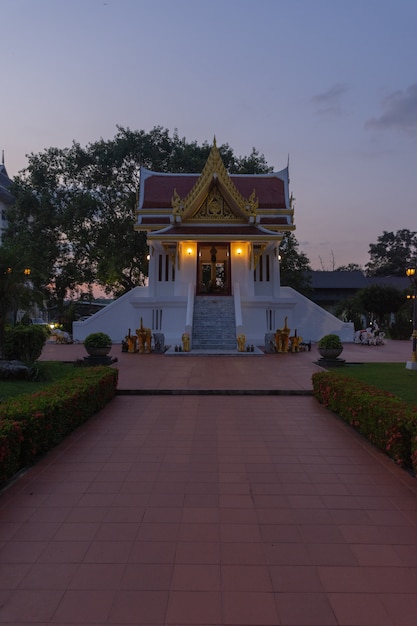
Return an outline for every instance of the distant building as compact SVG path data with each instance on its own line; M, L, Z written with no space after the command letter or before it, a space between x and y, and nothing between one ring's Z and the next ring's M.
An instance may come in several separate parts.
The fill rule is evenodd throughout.
M0 165L0 246L2 242L3 233L7 226L7 222L6 211L8 207L12 206L15 200L14 196L10 192L9 190L12 184L12 182L7 173L4 162L4 151L2 154L2 162Z
M307 273L312 291L310 298L317 304L333 314L338 304L342 301L352 297L360 290L374 285L387 286L403 291L409 287L409 280L406 276L402 277L393 276L383 277L368 277L360 270L353 271L312 271Z

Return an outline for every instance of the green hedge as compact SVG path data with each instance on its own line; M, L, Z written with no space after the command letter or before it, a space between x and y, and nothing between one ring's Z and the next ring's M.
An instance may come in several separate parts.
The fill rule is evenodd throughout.
M417 408L409 405L394 395L351 378L328 372L320 372L313 374L312 378L314 395L319 402L335 412L346 422L352 426L399 465L417 473Z
M58 444L70 433L108 403L116 393L119 370L103 366L90 368L76 368L65 378L36 393L19 396L0 404L0 481L7 481L19 470L34 461L37 456L46 452Z

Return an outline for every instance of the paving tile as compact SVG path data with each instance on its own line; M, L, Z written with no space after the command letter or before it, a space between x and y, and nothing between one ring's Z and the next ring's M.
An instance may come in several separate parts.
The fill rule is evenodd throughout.
M151 542L141 541L137 541L132 544L129 556L128 562L139 563L153 563L157 564L162 563L174 563L176 556L176 543L167 541Z
M233 543L229 542L221 544L221 561L222 565L226 564L231 565L262 565L266 564L266 558L264 549L262 543L251 543L239 542Z
M14 589L19 586L20 583L32 566L28 563L0 563L0 590L10 590Z
M333 608L329 602L327 596L323 593L295 592L297 593L279 593L275 596L279 615L281 620L281 624L285 626L337 626L341 624L337 619L334 613Z
M11 541L4 544L0 549L0 563L4 564L30 563L36 562L40 556L48 547L48 542L44 541Z
M64 590L68 588L73 577L80 566L78 563L36 563L31 565L21 580L20 584L18 585L20 589L35 589L46 590L59 589Z
M19 589L12 592L7 600L3 600L1 608L1 621L16 624L44 622L49 623L58 607L64 594L62 590L51 589L43 590L39 589L33 590Z
M171 589L175 591L220 591L222 587L221 576L223 576L223 569L221 574L220 564L185 564L177 563L174 567L172 579ZM224 581L223 586L224 589Z
M314 566L296 565L298 566L285 565L280 566L270 566L269 571L272 583L273 591L282 593L286 592L301 593L309 593L307 592L322 593L325 591L319 575L319 569Z
M171 587L171 581L173 569L173 565L169 563L165 564L163 563L159 564L137 563L130 563L121 569L122 573L119 583L120 589L135 590L169 590Z
M415 593L411 594L399 593L397 594L387 593L379 597L381 603L389 615L391 619L390 623L403 626L415 626L417 611L417 597Z
M272 590L270 571L267 566L261 566L253 565L249 566L229 565L221 565L222 589L226 591L241 591L264 592L271 592Z
M397 621L397 617L393 620L383 602L382 597L376 594L362 593L333 593L328 595L329 602L333 610L339 626L397 626L412 626L411 622L407 623L402 621ZM398 616L404 614L401 610Z
M197 542L181 542L177 543L176 548L175 561L176 563L195 564L216 564L220 563L220 543L216 542L204 542L201 541Z
M219 592L207 591L203 592L199 591L172 591L170 594L165 624L191 625L195 626L204 625L218 624L222 623L222 614L221 595Z
M273 594L253 591L226 591L222 594L223 612L224 623L229 624L233 624L241 626L248 625L258 626L260 623L264 626L270 625L273 626L280 623Z
M76 624L93 623L106 624L109 613L113 603L114 592L108 589L103 589L97 590L93 589L85 590L78 589L74 590L70 589L65 592L51 620L51 624Z
M125 570L125 564L113 563L82 563L73 574L66 588L74 590L82 589L83 590L116 590L119 588L123 574Z

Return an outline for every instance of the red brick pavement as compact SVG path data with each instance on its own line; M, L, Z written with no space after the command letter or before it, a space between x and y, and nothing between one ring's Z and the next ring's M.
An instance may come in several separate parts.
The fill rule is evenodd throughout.
M152 396L120 396L20 477L3 492L0 503L0 623L11 625L153 625L415 626L417 611L417 481L392 463L309 396L156 395ZM282 383L307 390L309 376L315 369L313 353L256 357L177 357L122 355L115 348L123 386L132 384L204 388L241 388L262 389ZM343 356L365 354L389 354L385 347L348 346ZM60 352L73 356L80 346L62 346ZM408 359L406 352L392 353L390 361ZM43 358L52 358L53 345Z

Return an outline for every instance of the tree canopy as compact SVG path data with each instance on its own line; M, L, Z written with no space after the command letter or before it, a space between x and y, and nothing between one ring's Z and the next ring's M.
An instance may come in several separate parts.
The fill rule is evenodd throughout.
M280 246L280 281L283 286L289 286L308 296L311 292L310 282L308 272L311 271L310 262L305 253L299 250L299 243L292 231L286 231Z
M415 264L417 257L417 232L406 229L401 229L394 233L385 231L378 238L375 244L371 243L369 247L370 261L366 264L367 273L371 276L404 276L407 266Z

